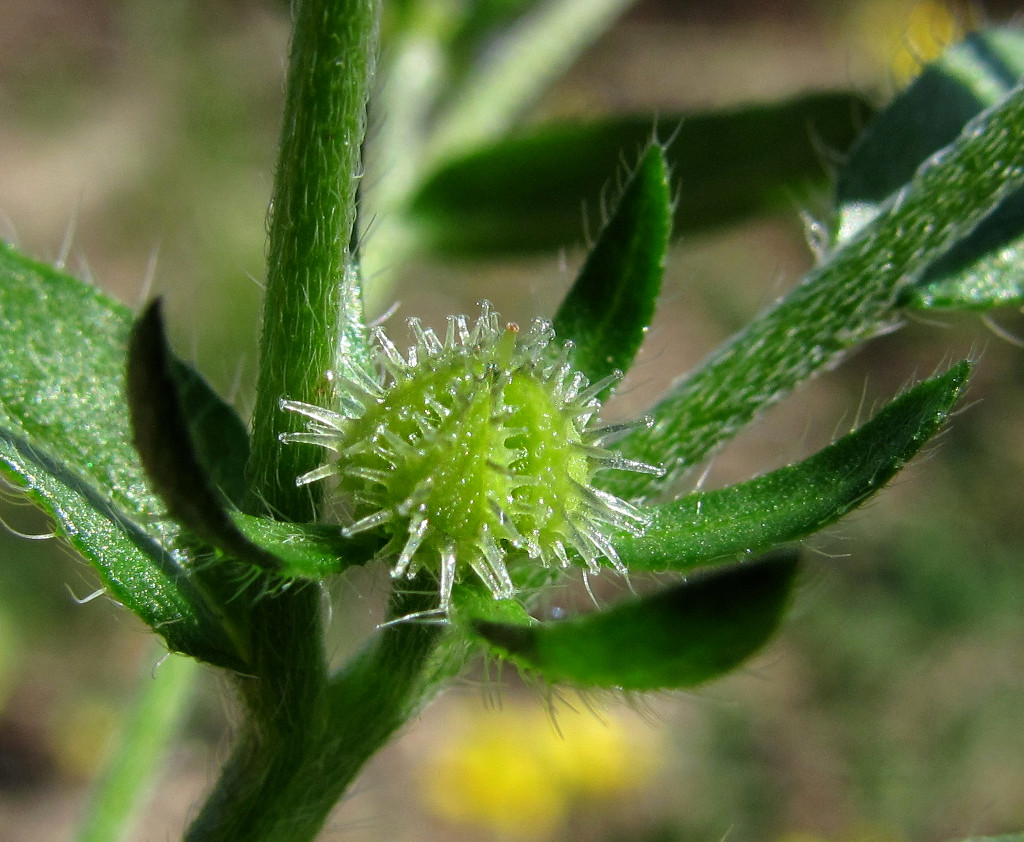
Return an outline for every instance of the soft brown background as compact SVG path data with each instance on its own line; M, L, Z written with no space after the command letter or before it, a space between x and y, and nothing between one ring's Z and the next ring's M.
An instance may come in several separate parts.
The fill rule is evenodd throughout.
M1024 350L999 338L974 316L915 321L788 401L716 459L706 481L716 486L796 459L841 433L912 379L967 353L980 360L969 407L935 446L865 510L807 545L808 570L786 629L765 653L736 675L693 694L663 695L626 708L607 698L568 702L605 709L599 731L562 709L560 743L539 692L521 688L513 676L474 675L438 701L371 765L323 837L341 840L929 840L1024 829L1024 550L1021 543ZM246 415L250 405L266 204L270 188L288 30L280 2L6 1L0 27L0 235L43 260L59 259L133 306L153 291L165 294L175 342ZM116 724L159 656L140 622L104 599L76 606L96 585L88 568L50 541L31 542L0 533L0 842L69 839ZM884 100L895 84L893 66L915 2L686 3L642 1L538 106L538 116L731 104L849 85ZM682 372L795 280L810 263L794 200L793 214L710 236L686 238L673 250L659 317L616 411L641 412L673 375ZM435 264L411 266L397 294L402 306L390 329L401 335L403 316L419 314L434 323L487 295L509 319L550 314L580 257L577 243L562 253L494 266ZM138 840L175 839L229 747L227 687L210 671L197 690L189 716L140 824ZM46 533L45 520L13 502L1 516L22 533ZM342 603L355 614L378 585L360 572ZM1002 21L1016 13L1016 4L985 4L976 17ZM996 313L999 324L1024 337L1020 314Z

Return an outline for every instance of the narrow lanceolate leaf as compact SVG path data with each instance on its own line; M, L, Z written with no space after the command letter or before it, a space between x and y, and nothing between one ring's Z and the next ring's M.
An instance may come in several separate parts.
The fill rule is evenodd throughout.
M365 533L349 538L343 537L339 526L328 524L295 524L233 511L229 514L235 526L248 541L274 556L279 564L278 575L283 578L321 580L341 572L353 565L366 563L380 547L380 541Z
M198 453L173 371L174 363L165 337L160 300L155 300L133 326L128 345L126 390L135 446L150 481L165 503L171 516L200 539L236 559L273 572L280 572L281 564L274 555L248 540L231 519L225 494L215 485Z
M842 216L865 204L876 208L914 176L915 172L929 156L956 140L966 123L986 108L995 105L1015 87L1024 71L1024 36L1018 31L1007 28L969 34L965 40L948 48L939 58L930 64L878 114L857 140L837 180L836 195L841 224L845 219L851 227L839 225L839 238L848 237L856 227L854 219Z
M125 350L131 323L130 312L92 288L0 245L0 460L3 473L54 519L56 532L92 563L111 595L164 637L170 649L233 668L244 668L243 644L196 577L176 525L170 522L159 499L152 494L131 440L124 395Z
M473 628L496 652L549 681L587 687L614 688L637 691L692 687L727 673L762 647L778 626L786 608L797 569L796 553L780 550L770 556L709 572L663 591L573 620L532 625L517 625L478 621Z
M953 46L931 65L877 117L855 145L837 183L837 237L844 240L871 218L888 195L904 184L923 161L955 138L969 120L1007 95L1024 75L1024 33L1008 28L975 33ZM921 309L980 309L1024 303L1024 191L1007 198L975 231L929 267L920 279L903 293L903 305Z
M458 87L460 79L473 70L475 59L518 18L537 6L541 0L478 0L473 3L449 11L445 31L446 36L445 51L454 87ZM386 31L383 38L388 39Z
M479 53L471 71L459 80L452 97L445 103L432 136L428 156L434 160L442 159L454 150L461 151L504 134L555 78L567 69L581 51L600 36L636 0L549 0L537 4Z
M859 132L869 108L854 93L815 93L794 100L722 111L687 113L655 117L651 115L619 116L588 123L548 125L480 148L441 166L412 197L409 216L424 246L443 253L548 250L580 241L586 211L596 222L611 175L621 170L623 161L632 162L656 138L664 142L667 161L680 186L674 205L674 229L678 234L712 228L756 213L792 208L793 198L809 186L825 184L827 174L822 164L822 149L844 152Z
M690 494L674 502L650 508L653 520L641 538L623 534L614 542L622 561L630 570L668 570L685 571L715 559L724 559L764 551L778 544L806 537L833 523L876 493L939 431L965 390L970 364L962 361L945 373L920 384L885 407L872 420L804 461L720 490Z
M751 323L708 358L693 375L675 384L654 410L655 426L636 431L620 445L625 456L642 461L663 460L669 467L665 479L639 484L629 478L610 478L609 489L623 497L649 493L653 484L667 488L706 454L806 378L837 361L844 352L894 324L899 296L936 259L967 234L1009 195L1024 186L1024 88L1018 88L1001 103L973 120L956 142L931 158L906 187L890 198L876 217L817 267L777 305Z
M594 383L617 371L623 372L629 369L650 323L661 284L665 256L671 231L671 198L667 167L662 147L652 145L630 178L609 220L602 229L573 286L554 317L554 330L560 341L571 340L577 345L573 364Z
M249 436L247 428L233 408L222 400L201 374L170 353L166 359L176 392L198 460L203 466L211 483L228 501L237 506L244 501L246 492L245 475L249 454Z
M244 670L243 645L229 633L228 625L186 571L191 560L183 553L175 550L176 532L150 523L142 526L110 501L108 492L69 470L67 464L52 457L44 450L10 431L10 418L3 418L4 428L0 430L0 472L54 520L54 532L92 564L110 596L128 609L164 638L168 648L220 666Z

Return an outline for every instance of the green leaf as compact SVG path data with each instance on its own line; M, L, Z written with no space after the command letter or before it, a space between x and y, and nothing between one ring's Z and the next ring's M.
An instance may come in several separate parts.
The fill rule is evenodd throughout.
M727 673L762 647L775 631L786 608L797 569L796 552L779 551L765 558L737 564L697 576L679 585L578 619L527 626L477 621L473 628L493 647L522 668L538 673L549 681L584 686L640 691L692 687Z
M160 501L152 494L131 441L124 398L124 356L130 325L130 311L90 287L49 267L33 262L0 243L0 331L5 339L0 350L0 463L5 474L54 519L57 533L92 563L111 595L163 636L169 648L222 666L244 669L243 640L191 569L191 559L182 547L177 526L168 520Z
M648 115L610 117L593 123L548 125L479 149L441 166L412 199L410 216L426 246L440 252L466 253L555 249L580 239L584 207L597 208L610 176L655 138L668 139L664 153L681 186L675 204L674 228L678 234L707 229L770 210L792 207L793 196L809 185L823 185L826 175L821 159L821 147L844 152L855 137L868 108L858 96L847 93L818 93L783 102L722 111L677 114L658 118Z
M6 417L0 430L0 471L54 520L56 534L88 560L98 573L108 593L164 638L169 649L236 670L245 669L244 646L239 636L233 635L226 619L205 596L186 568L191 560L175 548L177 533L171 528L158 529L155 524L139 525L123 510L110 503L109 493L76 475L39 448L10 431Z
M343 538L339 526L327 524L295 524L231 511L231 517L237 529L251 542L274 556L280 564L279 575L286 578L320 580L339 573L352 566L366 564L380 547L380 541L365 533L349 538Z
M642 537L618 536L614 542L623 563L631 570L687 570L712 560L759 552L779 544L803 538L831 524L878 492L940 429L965 391L970 364L962 361L945 373L921 383L889 404L869 422L804 461L724 489L690 494L674 502L649 508L654 518Z
M136 322L129 337L127 391L135 444L149 479L166 504L170 514L197 537L233 559L267 570L283 579L321 579L371 559L381 543L366 535L345 539L336 525L294 524L245 514L235 508L244 500L244 477L249 436L234 411L223 403L196 372L178 361L167 346L160 303L157 299ZM224 492L224 483L229 484L234 493Z
M1024 194L1018 193L1003 202L990 220L993 224L986 224L932 265L919 282L908 288L901 297L900 304L904 307L919 310L966 310L985 311L996 307L1024 305Z
M409 205L424 180L453 158L503 137L518 124L547 87L572 64L579 53L604 33L635 0L475 0L471 3L446 4L424 3L409 5L392 18L397 31L385 48L374 107L388 117L379 123L367 162L367 182L373 185L365 218L375 220L362 252L363 266L374 283L367 293L371 306L387 306L396 268L423 247L415 222L406 217Z
M537 6L540 0L476 0L472 3L464 4L460 10L461 14L445 44L447 56L455 79L462 78L471 72L474 59L507 27L512 25L516 19Z
M916 169L932 154L955 139L968 121L1009 94L1024 73L1024 34L1014 29L996 29L973 34L947 50L940 58L926 67L915 81L880 114L855 145L837 183L837 239L846 239L876 213L880 203L912 177ZM903 292L902 305L919 309L980 309L1024 303L1024 275L1021 260L1024 255L1024 191L1006 198L999 208L970 235L933 263L917 282Z
M671 229L671 199L667 167L662 148L652 144L630 178L609 220L602 229L575 282L554 318L554 330L561 340L572 340L576 346L574 365L594 383L616 371L625 372L630 368L652 318L656 299L660 289Z
M1024 186L1024 88L1017 88L1009 97L971 122L956 142L932 158L905 188L889 199L880 214L816 267L787 296L713 353L691 376L675 385L654 409L655 425L649 429L638 429L618 445L624 456L643 462L662 461L669 468L664 478L609 477L605 486L619 496L632 497L668 489L692 466L800 382L837 362L843 353L893 326L898 316L897 302L902 291L920 277L934 260L966 236L1008 196Z
M553 81L565 72L583 49L599 37L636 0L548 0L535 6L499 33L476 57L472 70L463 76L440 111L440 116L432 131L426 156L429 161L439 161L505 134Z
M239 560L272 572L280 572L281 564L274 555L249 541L232 520L226 504L226 496L213 482L197 451L178 389L173 362L165 337L160 300L156 299L133 325L128 344L126 389L135 446L148 477L166 505L170 515L204 542Z
M225 499L237 506L242 505L246 494L246 471L249 455L249 436L247 428L233 408L222 399L196 370L168 352L167 361L169 370L197 457L207 473L210 483L222 493Z
M295 524L245 514L235 508L245 499L244 476L248 446L248 433L232 409L221 401L199 374L176 359L167 346L160 306L156 300L136 322L129 337L127 391L135 444L148 477L172 516L198 538L232 558L274 573L279 578L323 579L356 564L365 564L380 547L380 541L365 534L345 539L336 525ZM227 484L233 493L224 492Z
M502 624L530 625L533 621L522 601L515 599L496 599L491 592L468 581L457 583L453 588L450 621L464 631L472 633L474 624L478 622L486 622Z

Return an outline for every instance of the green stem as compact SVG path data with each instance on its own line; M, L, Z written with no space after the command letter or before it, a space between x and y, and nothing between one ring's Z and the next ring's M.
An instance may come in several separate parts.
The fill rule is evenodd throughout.
M316 467L322 456L318 449L308 445L280 445L279 433L298 429L301 419L278 408L281 397L328 406L335 402L328 373L336 368L339 348L350 323L359 319L358 298L344 295L344 279L352 276L349 243L355 219L355 192L361 172L361 146L365 130L365 109L376 46L378 10L376 0L301 0L296 5L287 94L269 231L268 265L250 471L252 493L280 519L309 522L316 515L316 501L308 490L295 487L295 478Z
M316 758L322 754L323 720L319 718L309 722L307 727L293 735L295 739L285 743L250 726L240 736L234 752L222 772L216 788L185 836L185 842L233 842L240 839L249 842L301 842L315 838L331 806L319 798L317 803L311 803L310 792L293 792L295 782L309 783Z
M150 660L146 658L138 700L125 725L115 752L110 759L95 791L85 820L79 827L78 842L112 842L127 838L134 812L146 790L153 784L156 772L164 766L161 760L177 730L188 696L192 690L199 665L195 660L170 654L154 671Z
M283 733L263 728L251 719L220 779L218 786L186 836L186 842L305 842L314 838L334 805L364 765L407 720L421 708L437 685L463 663L458 654L430 669L440 636L440 626L407 621L382 630L353 662L330 683L319 704L308 707L306 718ZM396 595L392 616L401 616L433 605L433 593Z
M281 397L332 407L336 401L329 372L367 363L358 275L351 249L368 83L376 41L378 10L376 0L299 0L296 9L285 114L269 234L267 286L250 471L252 506L264 506L283 521L314 521L319 506L307 489L297 489L294 478L318 466L322 454L314 447L280 444L279 434L302 420L278 409ZM310 583L285 586L267 577L245 593L254 600L250 617L254 675L237 677L247 715L233 753L211 795L187 833L189 842L304 842L315 837L331 809L361 767L422 702L434 684L425 670L440 634L436 628L406 623L384 630L338 679L329 682L323 652L319 586ZM403 614L423 607L401 608L416 597L399 597L396 604Z

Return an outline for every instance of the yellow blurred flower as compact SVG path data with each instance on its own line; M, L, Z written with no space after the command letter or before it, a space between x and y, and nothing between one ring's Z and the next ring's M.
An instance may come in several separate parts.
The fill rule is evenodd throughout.
M879 63L889 67L897 85L905 85L919 73L923 65L939 56L945 48L963 38L977 23L977 16L970 3L940 2L936 0L867 0L854 6L851 27L863 50L873 55Z
M472 824L486 829L499 839L540 839L549 836L565 822L574 806L589 799L604 799L642 790L660 766L664 756L651 728L621 712L597 713L558 709L554 722L549 712L536 705L508 705L497 711L476 708L463 711L451 728L450 739L434 753L421 771L420 791L429 810L451 822Z

